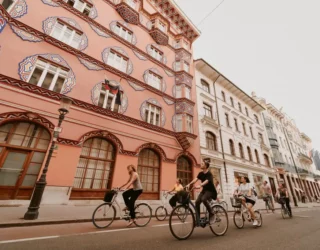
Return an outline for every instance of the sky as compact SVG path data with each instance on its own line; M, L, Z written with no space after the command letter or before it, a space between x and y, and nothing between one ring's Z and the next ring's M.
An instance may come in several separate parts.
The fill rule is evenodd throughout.
M316 111L319 107L320 59L320 0L225 0L207 19L202 22L203 18L222 2L222 0L174 0L201 31L201 35L194 44L194 59L202 58L227 77L249 95L254 91L258 96L266 99L267 103L271 103L279 109L283 107L284 112L294 119L300 131L305 133L312 139L314 148L320 150L320 120Z

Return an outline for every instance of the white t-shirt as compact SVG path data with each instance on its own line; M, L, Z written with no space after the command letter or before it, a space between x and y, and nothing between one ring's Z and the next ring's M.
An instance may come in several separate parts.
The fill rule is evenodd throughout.
M255 202L256 198L255 195L253 193L251 185L249 183L243 184L242 182L238 188L238 192L243 195L249 199L254 200ZM248 196L249 191L251 188L251 196Z

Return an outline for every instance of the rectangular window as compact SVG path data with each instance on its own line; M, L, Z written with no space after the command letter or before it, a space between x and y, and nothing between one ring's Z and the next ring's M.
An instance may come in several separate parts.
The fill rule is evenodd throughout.
M205 116L211 118L212 118L212 107L205 103L203 103L204 113Z
M190 67L188 63L184 62L183 66L184 64L184 71L188 72L189 74L189 67Z
M243 131L244 134L247 135L245 123L242 123Z
M87 16L89 16L90 12L92 8L92 5L85 1L81 0L64 0L65 2L79 11Z
M178 98L182 98L182 86L180 85L175 87L176 92L175 97Z
M108 54L107 64L123 72L126 72L127 70L128 60L122 56L118 54L113 51L110 51L109 56Z
M29 78L28 83L33 84L46 89L60 93L62 89L63 85L68 74L68 71L67 71L61 67L57 66L39 58L36 63L33 71Z
M229 116L226 112L225 114L226 124L229 128L230 126Z
M242 113L242 108L241 103L238 102L239 111Z
M249 108L245 107L245 111L247 116L249 117L249 114L248 109Z
M158 60L159 61L163 62L162 61L163 57L163 53L156 49L157 48L151 47L151 56Z
M234 118L234 120L236 131L238 131L239 133L238 123L236 118Z
M181 69L181 62L180 61L176 61L175 64L175 71L180 71Z
M161 108L158 107L154 105L150 104L148 104L148 107L145 112L145 121L148 123L158 126L160 126L160 122Z
M191 88L185 86L185 97L190 100L191 100Z
M192 133L193 133L193 117L189 115L186 115L187 130L187 132Z
M0 0L0 4L3 4L1 5L9 12L13 6L15 2L15 0L6 0L2 1L2 3L1 2L1 0Z
M99 101L98 102L98 106L106 109L110 109L112 111L119 112L120 105L116 104L116 94L112 94L108 88L107 90L103 84L100 91ZM122 93L121 94L122 96Z
M136 5L136 0L126 0L127 4L132 8L135 9Z
M75 48L78 48L80 44L81 40L82 33L80 33L80 32L65 24L59 20L57 20L52 30L51 35L53 37L60 41L64 42L64 43L69 45Z
M153 87L159 90L161 90L162 78L159 76L150 71L149 70L148 79L148 84Z
M117 35L121 37L130 42L132 42L132 32L124 28L122 25L118 24L117 24L114 31Z
M260 133L258 133L258 137L259 141L260 144L264 144L263 135Z
M180 40L176 40L174 43L174 48L178 49L182 47L181 46Z
M176 131L178 132L182 132L183 128L183 122L182 115L176 115Z
M252 127L250 127L250 130L251 138L254 139L254 136Z
M230 97L230 102L232 107L234 107L234 101L232 97Z
M189 49L190 47L189 41L188 43L186 40L183 40L183 46L185 49Z
M166 31L166 25L160 21L158 23L159 25L158 26L161 31L165 33Z
M254 118L257 124L259 124L259 120L257 115L254 115Z

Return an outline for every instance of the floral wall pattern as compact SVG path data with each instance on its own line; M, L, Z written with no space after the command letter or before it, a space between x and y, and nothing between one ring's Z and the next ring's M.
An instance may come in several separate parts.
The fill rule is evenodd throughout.
M49 60L65 67L69 69L69 70L68 74L61 91L61 94L66 94L70 92L76 84L76 78L71 68L68 64L60 55L54 54L36 54L26 58L21 62L19 64L18 73L20 77L21 80L27 82L29 78L29 77L33 70L38 57L41 57Z
M6 25L6 21L5 18L0 15L0 33L3 31Z
M59 7L59 4L55 2L52 0L42 0L43 3L53 7Z
M100 71L98 70L103 70L102 68L94 64L79 57L78 58L81 64L83 64L87 69L91 70Z
M127 52L120 47L114 46L112 47L108 47L103 50L102 54L102 58L103 62L107 64L107 60L110 52L112 50L116 52L118 52L128 58L130 57L128 56ZM127 73L126 71L125 74L126 72L129 76L133 71L133 64L130 59L128 61Z
M10 25L11 28L14 33L24 41L35 42L39 42L43 41L43 40L17 27L13 25Z
M98 105L100 95L100 91L103 83L105 82L103 80L95 85L91 91L91 98L92 102L94 105ZM123 89L121 85L120 85L120 89L123 93L121 101L121 108L119 112L119 113L123 114L127 111L128 105L128 98ZM116 81L112 80L110 80L110 83L114 83L117 85L119 85L120 83Z
M27 0L17 0L14 4L9 13L13 18L19 18L27 14L28 8L26 1Z
M109 35L100 29L91 24L90 25L90 26L95 32L96 33L100 36L107 38L110 38L110 35Z
M67 23L71 26L81 31L83 31L80 25L74 20L70 18L64 17L52 16L54 17L50 17L43 21L42 27L45 34L46 33L47 35L51 35L52 30L54 27L58 19L59 19ZM83 33L81 37L81 39L80 44L78 49L80 50L84 50L88 45L88 39L85 33Z
M148 107L148 104L152 104L162 108L162 105L155 99L151 98L143 102L140 108L140 115L142 120L144 121L146 120L146 116L145 112ZM166 120L165 113L163 109L161 109L160 126L163 127L164 127Z

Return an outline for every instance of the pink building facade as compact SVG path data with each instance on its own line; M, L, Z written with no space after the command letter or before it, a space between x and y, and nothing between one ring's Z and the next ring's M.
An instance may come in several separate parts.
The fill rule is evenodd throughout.
M34 186L44 164L57 122L60 98L65 95L73 99L73 104L63 123L57 146L52 157L47 176L47 184L42 202L49 204L64 204L72 200L93 200L102 198L106 190L124 183L129 178L125 168L130 164L136 165L144 187L143 200L159 200L162 190L171 189L178 176L186 183L197 174L200 161L195 86L193 76L192 42L199 36L199 32L178 7L172 1L140 0L103 0L99 1L83 0L0 0L0 120L0 198L3 202L15 200L29 200Z

